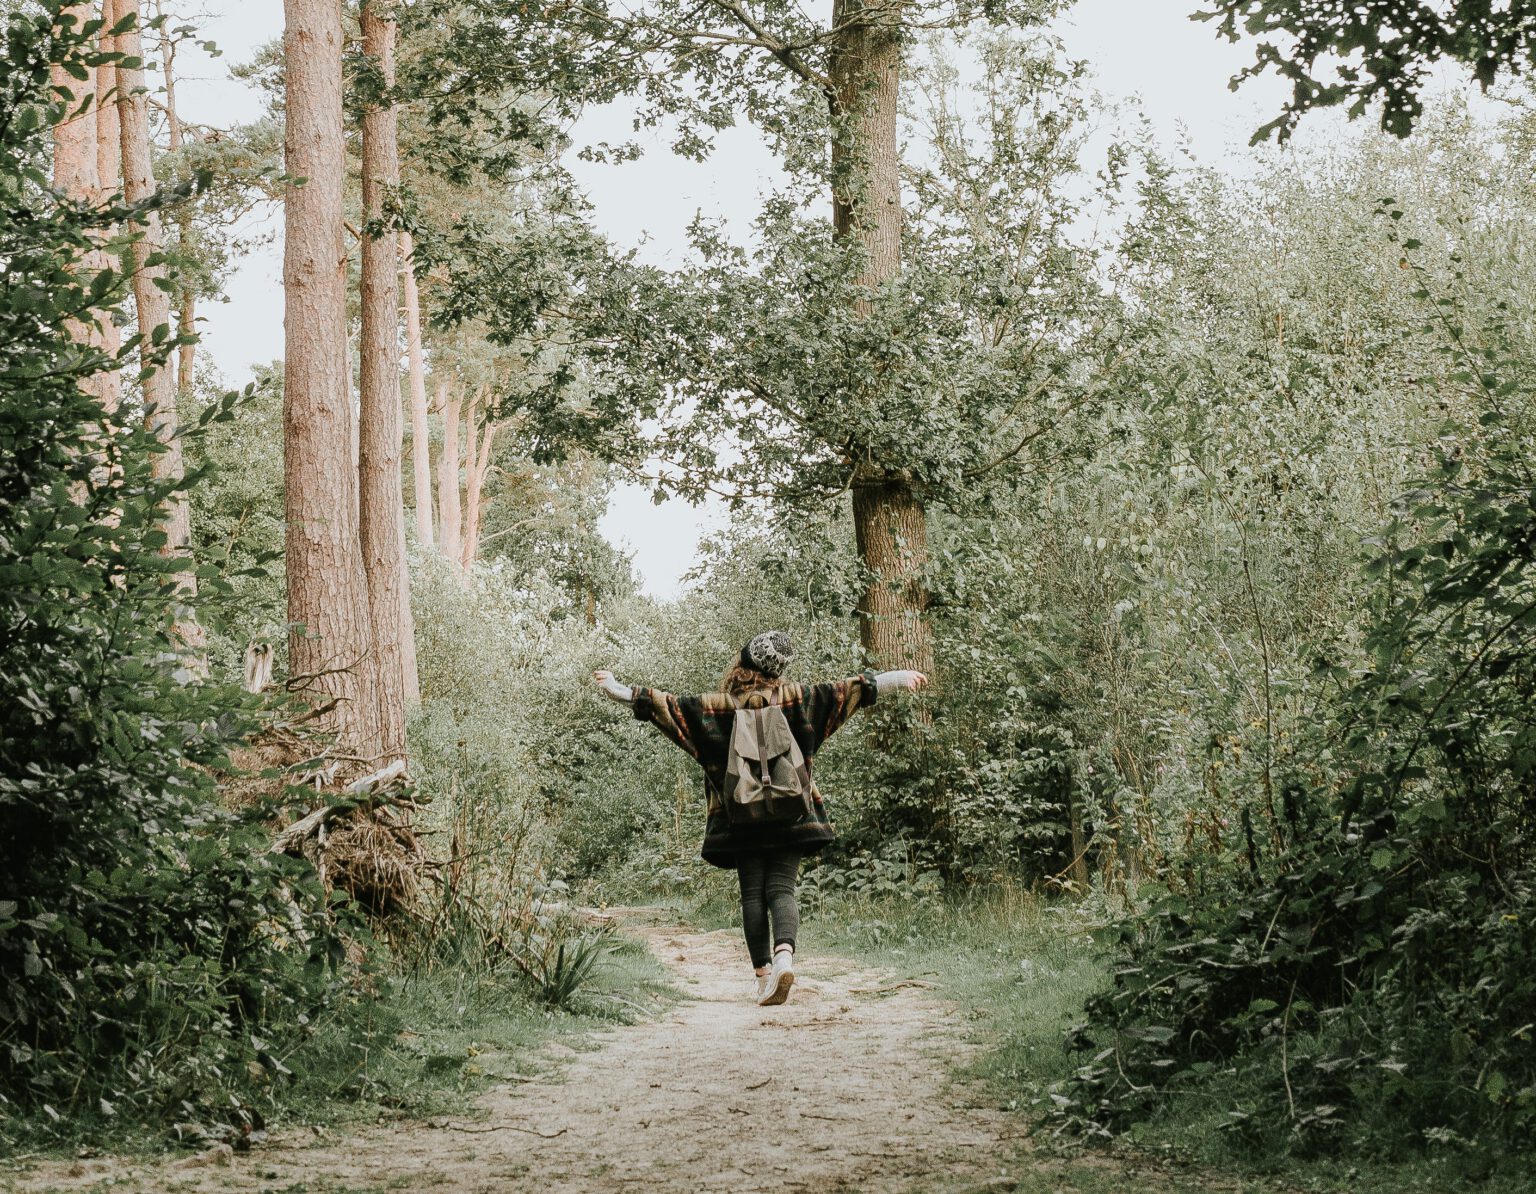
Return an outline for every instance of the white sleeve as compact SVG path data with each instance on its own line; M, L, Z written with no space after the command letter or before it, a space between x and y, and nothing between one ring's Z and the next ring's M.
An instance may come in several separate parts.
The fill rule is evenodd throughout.
M600 686L605 694L613 700L624 703L630 703L633 696L632 689L628 686L621 683L615 678L610 678Z
M883 695L902 689L912 690L915 678L919 673L912 670L899 669L879 673L874 677L878 695Z

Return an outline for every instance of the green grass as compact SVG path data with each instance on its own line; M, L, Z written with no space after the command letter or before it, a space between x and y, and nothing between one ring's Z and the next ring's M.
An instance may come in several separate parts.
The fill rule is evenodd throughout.
M1372 1194L1466 1190L1510 1194L1536 1187L1518 1158L1498 1163L1453 1151L1415 1157L1396 1164L1338 1156L1268 1167L1244 1155L1241 1143L1217 1127L1244 1096L1236 1077L1224 1082L1221 1074L1166 1104L1159 1114L1124 1137L1103 1145L1055 1137L1047 1115L1052 1084L1069 1076L1073 1063L1062 1045L1068 1028L1082 1019L1083 1000L1108 982L1110 959L1091 941L1092 915L1079 905L1039 899L1026 892L1004 889L983 896L920 900L871 899L840 895L809 911L802 929L802 950L843 954L890 971L895 977L923 979L962 1008L977 1046L976 1057L955 1074L997 1105L1036 1122L1035 1149L1077 1161L1054 1173L1049 1166L1020 1180L1016 1190L1128 1190L1127 1174L1138 1170L1159 1189L1294 1190ZM1115 1162L1096 1171L1095 1158Z
M316 1025L314 1035L284 1063L295 1072L288 1089L275 1096L282 1112L311 1122L334 1123L389 1114L419 1116L462 1108L475 1094L493 1084L529 1074L539 1047L551 1040L578 1040L593 1028L654 1016L678 997L663 969L641 942L618 935L606 935L598 962L566 1010L547 1006L524 975L509 966L491 967L478 958L440 962L428 970L385 978L376 997Z
M270 1126L301 1124L342 1130L349 1124L463 1112L481 1090L546 1069L539 1050L553 1040L577 1047L592 1030L656 1016L681 996L644 943L617 933L604 933L600 958L566 1008L549 1007L528 977L509 964L493 965L475 950L438 957L431 966L374 975L370 991L362 988L312 1021L305 1039L272 1053L287 1075L271 1069L249 1105ZM68 1153L77 1148L141 1157L179 1146L170 1121L191 1117L170 1113L162 1125L127 1124L108 1119L69 1119L57 1124L6 1125L14 1155L39 1159Z

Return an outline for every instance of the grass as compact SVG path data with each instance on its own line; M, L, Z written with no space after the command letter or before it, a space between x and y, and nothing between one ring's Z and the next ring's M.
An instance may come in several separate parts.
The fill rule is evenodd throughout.
M1081 1141L1054 1137L1048 1118L1052 1085L1070 1076L1073 1063L1062 1045L1067 1030L1082 1019L1083 1000L1108 982L1110 959L1092 942L1093 914L1087 906L1041 899L1018 889L1001 888L980 896L904 900L836 895L810 911L801 934L803 951L841 953L888 970L896 977L922 979L961 1007L978 1050L955 1075L998 1106L1036 1121L1035 1148L1043 1154L1041 1172L1021 1178L1016 1190L1124 1190L1127 1169L1151 1168L1164 1189L1306 1190L1327 1194L1396 1194L1401 1191L1477 1190L1486 1194L1514 1194L1534 1188L1515 1158L1490 1169L1486 1160L1451 1152L1419 1155L1394 1163L1339 1156L1285 1163L1283 1168L1244 1155L1241 1143L1217 1126L1244 1095L1236 1078L1224 1084L1220 1075L1178 1100L1170 1100L1156 1117L1100 1150ZM1100 1172L1075 1164L1053 1174L1050 1153L1086 1160L1107 1155L1118 1163Z
M319 1129L343 1129L349 1124L462 1113L482 1090L527 1076L541 1068L540 1049L555 1040L577 1047L592 1030L657 1015L681 996L642 941L604 932L591 970L563 1008L551 1007L532 979L507 963L496 965L473 949L435 959L431 966L374 976L372 991L360 991L314 1019L304 1040L274 1056L278 1064L249 1107L272 1126L301 1124ZM143 1157L188 1144L167 1124L152 1127L73 1117L57 1125L11 1125L14 1161L110 1152L129 1157Z

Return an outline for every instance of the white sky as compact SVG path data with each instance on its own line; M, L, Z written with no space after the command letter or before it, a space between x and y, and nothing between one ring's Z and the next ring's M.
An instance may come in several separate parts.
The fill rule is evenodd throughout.
M1251 48L1217 41L1210 26L1187 19L1200 0L1081 0L1057 26L1071 56L1088 60L1096 75L1095 85L1110 101L1137 94L1160 139L1170 147L1182 133L1199 160L1214 162L1242 150L1254 129L1278 111L1282 90L1272 78L1250 82L1236 95L1227 90L1228 79L1251 59ZM657 262L679 259L686 226L699 210L745 229L772 180L772 160L749 127L724 133L711 160L701 165L672 157L661 143L641 161L604 167L574 162L576 176L595 206L598 229L623 246L645 242L645 256ZM281 33L281 5L272 0L241 3L211 0L199 28L224 51L219 61L183 51L180 105L195 121L224 126L261 115L261 96L228 75L228 67ZM208 354L230 385L244 384L252 367L282 355L281 246L276 242L248 257L228 281L226 304L207 304L202 338ZM692 565L700 536L723 519L718 509L673 501L656 508L644 490L624 485L616 492L600 528L609 539L632 552L646 592L663 599L677 595L681 575ZM613 113L597 113L587 124L599 136L628 137L627 121ZM264 226L280 232L277 213L268 213Z

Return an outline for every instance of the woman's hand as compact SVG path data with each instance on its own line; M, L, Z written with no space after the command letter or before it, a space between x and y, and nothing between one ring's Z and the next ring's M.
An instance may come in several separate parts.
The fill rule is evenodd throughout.
M919 691L927 686L929 682L927 675L919 671L910 671L907 687L912 691Z
M614 673L609 670L597 670L593 672L593 681L600 687L606 687L614 678Z

